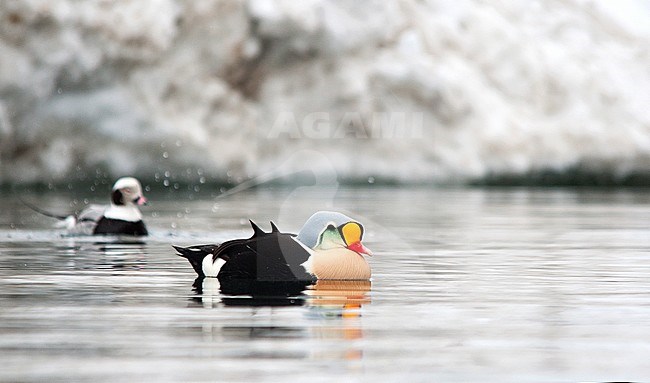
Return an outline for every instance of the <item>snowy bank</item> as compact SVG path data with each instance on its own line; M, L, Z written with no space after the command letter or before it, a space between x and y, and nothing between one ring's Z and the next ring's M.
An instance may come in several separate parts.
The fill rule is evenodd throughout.
M110 1L26 0L0 4L0 183L56 182L89 177L131 174L149 180L169 178L191 181L202 178L239 182L283 168L335 173L341 179L359 180L371 177L402 182L457 182L492 176L581 170L621 177L650 170L650 6L644 1L422 1L273 1ZM314 162L303 155L295 162L296 153L313 153Z

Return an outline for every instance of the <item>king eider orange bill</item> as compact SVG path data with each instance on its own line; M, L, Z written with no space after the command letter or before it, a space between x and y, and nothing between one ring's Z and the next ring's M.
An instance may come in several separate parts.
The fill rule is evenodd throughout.
M347 223L340 227L340 231L348 249L353 251L359 254L364 254L372 256L372 251L365 247L361 241L363 234L363 227L358 223L353 221Z

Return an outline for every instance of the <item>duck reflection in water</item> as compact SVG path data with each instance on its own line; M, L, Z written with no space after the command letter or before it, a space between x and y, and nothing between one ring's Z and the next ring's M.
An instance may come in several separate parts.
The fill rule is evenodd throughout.
M253 280L220 280L216 278L197 277L192 286L196 296L193 300L200 303L205 307L213 307L219 303L229 306L301 306L305 305L311 308L311 314L320 317L358 317L363 304L371 303L368 293L371 289L371 281L320 280L313 284L306 284L302 282L269 282Z
M317 339L338 340L344 340L340 348L335 350L327 349L323 350L313 349L311 359L342 359L348 361L354 361L363 359L363 349L357 341L363 339L362 306L371 303L369 295L371 288L371 282L359 280L319 280L304 292L307 297L306 302L308 309L308 316L311 320L316 321L321 325L311 327L311 337Z
M223 343L223 339L263 339L287 341L304 339L314 345L306 349L299 347L282 347L256 352L254 357L296 359L333 360L358 361L364 357L363 343L358 342L364 337L363 324L361 313L362 306L371 303L369 295L372 284L368 281L321 280L305 288L296 287L295 295L283 295L290 291L280 291L274 287L267 290L265 285L244 285L245 291L228 290L232 288L240 289L243 285L231 285L224 288L217 278L196 278L193 288L198 295L195 299L205 308L212 308L220 306L251 306L251 314L259 324L254 326L230 324L224 326L222 321L208 321L201 328L204 338ZM288 311L298 315L295 320L279 322L273 319L279 312L274 309L279 306L304 306L300 311ZM250 293L249 287L256 289L255 293L231 296L225 295L223 291ZM354 369L360 366L356 363L347 366ZM265 310L259 306L268 306L271 311ZM267 314L269 319L262 320Z
M197 277L193 284L193 291L198 295L192 299L206 308L211 308L221 304L228 306L301 306L305 304L305 296L303 292L309 284L301 281L270 282L247 279L227 279L221 280L214 278Z
M359 311L363 304L367 304L371 301L368 295L371 289L371 282L366 280L318 280L315 284L309 287L304 293L308 296L308 306L327 316L355 317L359 315Z
M146 268L148 260L146 255L147 251L145 242L133 239L124 239L120 237L108 238L98 241L89 242L76 238L71 237L65 238L62 243L52 245L55 250L53 257L60 256L60 262L75 270L105 270L109 269L122 270L141 270Z
M102 261L104 265L117 270L141 270L145 268L148 260L146 256L146 243L138 240L131 240L117 237L115 241L111 242L106 241L100 242L95 242L94 245L98 247L98 251L103 254Z

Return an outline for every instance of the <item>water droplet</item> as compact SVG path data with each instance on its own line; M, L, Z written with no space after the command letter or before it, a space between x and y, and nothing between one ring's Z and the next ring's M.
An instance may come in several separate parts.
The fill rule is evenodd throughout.
M166 159L169 157L169 153L166 151L162 153L162 157Z
M174 183L173 188L176 190L178 190L180 186L179 183Z
M148 185L147 184L144 188L144 190L148 192L151 191L151 187Z
M176 217L178 218L182 218L183 216L183 214L181 212L177 212Z
M177 228L177 224L176 222L172 222L171 224L171 228L173 229Z
M90 190L94 192L96 189L95 185L92 185L90 188Z
M178 147L182 146L182 142L181 140L177 140L175 143L176 146Z
M374 184L375 182L375 178L371 176L369 177L368 178L368 183L370 184Z
M165 171L164 174L164 176L168 178L168 176L169 178L171 174L170 171Z
M57 91L58 94L62 94L62 89L60 88L58 88Z
M197 185L196 184L193 188L193 189L195 192L199 192L200 191L200 187Z
M199 178L199 182L202 184L205 184L206 180L206 178L202 176Z
M167 179L166 179L163 181L163 185L166 187L168 187L170 185L170 181Z

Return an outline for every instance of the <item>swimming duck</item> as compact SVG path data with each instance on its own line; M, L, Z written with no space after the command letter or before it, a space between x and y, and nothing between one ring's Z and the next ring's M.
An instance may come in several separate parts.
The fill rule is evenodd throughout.
M110 205L104 210L102 215L96 222L93 232L94 235L120 234L124 235L145 236L149 234L142 219L142 215L138 207L147 203L147 199L143 196L141 184L138 180L132 177L124 177L117 180L112 189Z
M142 215L138 207L147 203L147 199L143 196L141 184L135 177L124 177L117 180L112 188L110 206L90 204L79 212L68 215L59 215L50 213L25 202L27 206L40 213L60 220L70 234L117 235L147 236L148 232L142 219Z
M266 233L251 221L254 233L251 238L231 240L218 245L202 245L186 247L174 246L179 255L187 259L200 277L216 277L220 280L296 281L312 282L318 279L341 279L368 280L371 275L370 267L361 254L372 254L361 242L364 227L359 223L342 214L333 212L317 212L305 224L298 235L280 232L276 225L271 222L272 232Z

